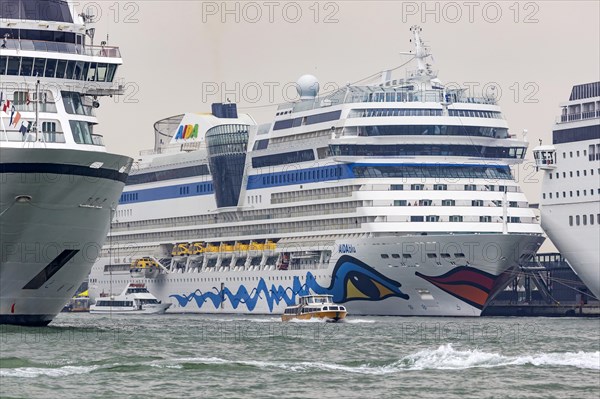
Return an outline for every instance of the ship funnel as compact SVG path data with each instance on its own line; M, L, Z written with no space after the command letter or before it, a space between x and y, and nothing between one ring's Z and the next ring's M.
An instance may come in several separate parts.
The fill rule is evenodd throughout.
M206 136L207 149L209 161L209 165L213 180L213 185L218 208L236 206L237 207L242 186L249 134L249 125L238 123L229 123L215 126L207 131Z

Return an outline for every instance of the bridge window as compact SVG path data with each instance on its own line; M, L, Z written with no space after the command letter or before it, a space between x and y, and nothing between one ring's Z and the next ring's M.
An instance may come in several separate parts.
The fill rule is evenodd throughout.
M21 60L21 64L20 75L23 76L32 76L33 64L34 58L25 57Z
M73 136L75 142L79 144L94 144L92 137L92 126L88 122L69 120Z
M99 64L80 61L73 61L41 58L21 57L0 57L0 75L27 76L34 76L54 78L106 82L113 82L116 73L117 65L104 63Z
M10 57L8 58L7 69L7 75L19 75L19 72L21 60L20 57Z
M59 60L57 61L56 74L56 78L64 78L65 73L66 71L67 61L65 60Z
M56 72L57 60L53 59L48 59L46 64L46 68L44 74L45 77L54 78Z
M106 80L107 68L107 64L101 63L97 65L97 68L96 81L103 82Z
M41 77L44 76L45 67L46 63L46 59L44 58L36 58L34 64L33 72L33 76L37 76Z

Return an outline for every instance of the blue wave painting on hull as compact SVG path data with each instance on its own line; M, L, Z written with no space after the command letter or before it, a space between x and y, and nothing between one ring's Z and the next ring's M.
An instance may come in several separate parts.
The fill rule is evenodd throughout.
M400 291L401 284L383 275L359 260L347 255L340 257L334 269L329 287L320 286L311 272L307 272L305 284L301 282L299 276L294 276L291 288L273 284L269 287L266 281L262 277L256 286L249 292L247 287L241 283L235 293L225 286L222 290L213 286L211 291L204 292L197 290L189 295L181 294L174 294L169 296L177 300L179 306L185 307L193 301L200 309L209 300L216 310L223 304L229 302L234 310L241 304L245 305L248 311L253 311L260 300L265 300L270 312L283 301L287 307L293 305L297 302L297 296L307 295L311 293L332 295L334 303L342 303L357 300L376 301L391 297L397 297L408 300L409 296Z

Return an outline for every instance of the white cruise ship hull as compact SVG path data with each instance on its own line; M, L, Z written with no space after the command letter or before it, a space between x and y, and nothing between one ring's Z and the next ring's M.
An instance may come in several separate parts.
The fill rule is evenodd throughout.
M596 216L600 210L600 203L596 201L585 204L568 204L552 206L545 205L542 209L542 226L550 238L562 255L595 297L600 299L600 252L598 247L600 242L600 228L596 225L577 226L566 228L563 223L571 215L582 214Z
M1 148L0 153L0 177L1 181L0 200L0 323L31 325L46 325L58 314L88 274L106 238L111 218L111 209L116 206L129 170L130 161L128 157L100 152L65 149L53 149ZM94 169L88 166L97 161Z
M552 145L539 145L534 151L537 167L545 172L542 187L541 210L541 225L561 254L589 290L590 297L600 298L600 161L600 81L573 86L569 100L561 104L561 115L557 120L552 133ZM587 300L584 294L582 301Z
M512 234L464 234L458 235L421 235L390 237L341 238L329 243L323 239L323 245L334 247L332 258L321 266L296 270L278 270L274 267L255 267L248 270L231 270L219 268L192 269L160 274L151 278L141 280L158 299L166 303L173 303L168 313L253 314L281 314L287 306L295 304L299 296L313 293L333 295L334 302L345 304L350 315L438 316L478 316L492 297L505 287L522 261L535 253L544 239L538 235ZM114 293L122 290L132 279L127 271L109 273L104 271L110 260L101 258L90 276L90 295L94 297L108 293L111 286Z

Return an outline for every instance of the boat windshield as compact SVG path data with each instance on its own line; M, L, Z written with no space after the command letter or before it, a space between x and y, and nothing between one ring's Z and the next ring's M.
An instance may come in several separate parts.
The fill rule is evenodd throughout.
M148 293L148 290L145 288L128 288L127 293Z

